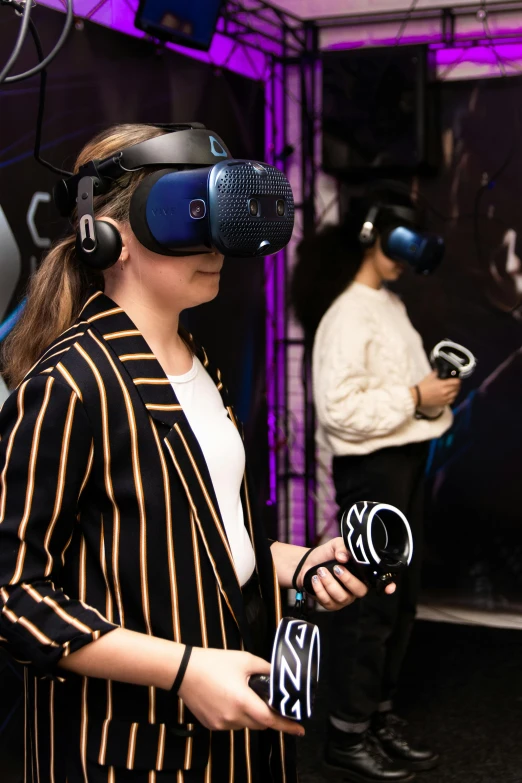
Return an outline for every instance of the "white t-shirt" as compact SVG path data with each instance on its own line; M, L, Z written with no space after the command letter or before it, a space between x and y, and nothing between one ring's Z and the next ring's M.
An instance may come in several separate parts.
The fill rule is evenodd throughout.
M253 548L245 526L240 491L245 469L245 453L242 440L237 429L228 416L220 394L213 381L197 357L194 357L191 370L182 376L168 376L175 393L201 448L207 464L232 553L237 574L241 585L246 583L254 570L255 564L255 557Z

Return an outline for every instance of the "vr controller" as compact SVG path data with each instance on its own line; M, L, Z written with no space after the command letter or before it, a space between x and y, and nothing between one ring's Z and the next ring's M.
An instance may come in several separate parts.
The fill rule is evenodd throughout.
M320 638L318 626L303 620L286 617L280 621L273 646L270 675L254 675L250 677L249 685L270 707L284 717L299 721L306 717L311 717L314 698L319 677L320 653Z
M363 501L355 504L341 515L341 535L352 558L342 565L371 589L375 589L378 593L382 593L387 585L393 582L396 574L410 564L413 553L413 540L410 526L403 513L391 505L374 502ZM339 583L333 569L338 561L332 560L318 565L305 573L303 583L304 591L314 596L312 578L320 567L326 568Z
M396 574L410 564L413 553L413 543L410 525L403 513L391 505L367 501L357 503L343 513L341 521L341 534L351 557L345 567L368 586L380 593L394 580ZM298 721L311 715L319 675L320 641L318 627L303 620L286 617L280 622L273 648L270 675L255 675L250 678L250 687L273 709L283 716ZM332 560L318 565L308 570L304 575L303 586L307 593L314 595L312 578L321 566L328 569L334 578L340 582L332 570L338 561Z
M439 342L433 349L430 356L430 361L433 368L441 379L456 378L467 378L474 372L477 362L475 357L468 349L450 340L446 339Z

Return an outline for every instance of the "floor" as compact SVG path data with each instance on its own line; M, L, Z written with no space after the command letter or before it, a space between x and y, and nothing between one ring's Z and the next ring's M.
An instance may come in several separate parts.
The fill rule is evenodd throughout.
M410 722L411 737L426 742L441 753L441 765L437 770L417 774L418 783L522 783L522 635L521 631L449 623L417 621L404 670L399 713ZM326 712L324 689L316 705L316 715L307 730L307 740L300 740L300 782L307 783L347 780L346 776L333 774L321 766L324 719ZM321 614L316 617L322 628L322 641L327 642L327 627L332 618Z

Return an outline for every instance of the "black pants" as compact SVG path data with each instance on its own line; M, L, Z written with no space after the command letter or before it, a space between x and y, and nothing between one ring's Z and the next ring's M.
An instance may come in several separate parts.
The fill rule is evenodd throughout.
M414 552L411 564L398 579L397 590L393 596L370 594L338 613L331 624L330 713L335 726L341 719L345 731L362 731L378 709L390 708L414 621L419 590L422 555L422 530L424 473L429 444L421 443L380 450L365 456L335 457L333 461L333 477L336 490L336 500L341 510L360 500L384 502L396 506L406 515L412 529Z

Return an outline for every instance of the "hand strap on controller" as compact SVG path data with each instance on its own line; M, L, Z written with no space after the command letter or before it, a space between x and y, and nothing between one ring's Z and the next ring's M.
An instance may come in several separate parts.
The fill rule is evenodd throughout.
M298 587L297 580L303 565L306 560L313 550L311 547L303 556L299 562L295 570L294 574L292 578L292 587L296 592L296 598L295 609L298 614L302 616L304 604L305 602L303 589Z

